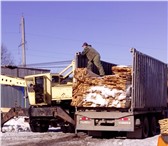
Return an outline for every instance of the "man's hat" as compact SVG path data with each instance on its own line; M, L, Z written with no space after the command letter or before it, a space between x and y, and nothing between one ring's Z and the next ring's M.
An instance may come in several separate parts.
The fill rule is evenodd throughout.
M88 46L88 45L85 41L82 46L83 47L84 46Z

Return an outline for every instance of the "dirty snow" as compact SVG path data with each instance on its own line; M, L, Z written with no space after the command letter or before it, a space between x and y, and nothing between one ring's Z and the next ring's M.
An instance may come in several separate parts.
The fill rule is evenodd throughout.
M102 138L93 138L83 133L76 134L72 133L62 133L59 128L53 128L51 127L48 132L44 133L34 133L30 131L30 128L28 123L24 121L24 117L17 117L19 118L14 118L7 122L3 128L2 127L1 138L1 145L4 146L23 146L21 145L27 146L31 145L32 146L39 146L37 145L44 146L48 145L51 146L56 146L54 145L61 146L96 146L146 146L157 146L158 137L159 135L152 137L144 139L136 139L116 138L112 138L108 139Z
M23 117L19 116L21 117L15 117L10 120L6 122L2 128L2 132L9 132L16 131L14 132L23 131L30 131L29 123L27 122L25 122L25 118L26 118L28 117Z

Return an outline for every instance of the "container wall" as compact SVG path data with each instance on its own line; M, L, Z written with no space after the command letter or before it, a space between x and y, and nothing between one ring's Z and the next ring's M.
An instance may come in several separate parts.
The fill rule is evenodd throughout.
M133 76L132 81L133 85L132 96L132 108L135 109L145 109L165 107L167 106L166 100L167 96L167 85L166 87L167 81L167 65L164 63L158 60L144 54L133 49L132 51L133 55Z
M25 98L26 94L25 96L24 88L22 87L13 86L1 85L1 107L8 107L8 108L17 106L24 107L29 107L29 104L28 99ZM43 73L50 72L50 70L37 69L31 68L17 68L11 67L13 68L5 67L1 67L1 74L4 75L16 77L23 78L25 77L23 76L30 75Z
M25 107L25 106L24 102L25 104L24 91L24 87L11 86L1 85L1 107L6 107L11 108L9 107L14 107L18 106Z
M88 61L86 57L81 55L76 55L76 67L79 68L87 67L87 63ZM109 75L113 74L112 71L112 66L116 66L116 64L109 63L104 61L101 61L103 67L105 72L105 75ZM99 74L97 67L94 65L93 66L92 71L97 74Z

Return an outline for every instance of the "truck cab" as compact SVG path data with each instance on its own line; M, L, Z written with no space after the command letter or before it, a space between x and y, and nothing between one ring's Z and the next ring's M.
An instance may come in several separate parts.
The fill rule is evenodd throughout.
M72 98L72 78L68 77L64 78L62 75L58 74L44 73L46 74L39 74L35 75L25 76L25 80L27 85L27 89L28 97L30 105L36 106L35 105L41 106L44 105L52 105L52 104L60 102L62 100L71 100Z

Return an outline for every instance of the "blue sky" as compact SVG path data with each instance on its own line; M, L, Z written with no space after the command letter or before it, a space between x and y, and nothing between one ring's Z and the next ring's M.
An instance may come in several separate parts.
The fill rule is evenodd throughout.
M22 13L25 19L26 53L26 63L29 64L45 62L52 62L66 60L72 60L76 52L82 52L82 43L87 42L97 49L101 55L101 59L108 62L119 64L130 65L132 60L132 57L130 52L130 48L133 47L142 52L158 59L164 62L167 62L167 36L168 32L167 30L168 8L167 10L168 2L162 2L156 1L152 2L142 1L138 2L134 1L117 2L113 1L108 1L104 2L100 1L96 2L80 1L69 2L49 1L51 2L43 1L31 1L27 2L21 1L3 1L1 4L1 41L7 48L13 57L17 65L21 64L22 58L22 48L18 47L21 43L21 30L20 26Z

